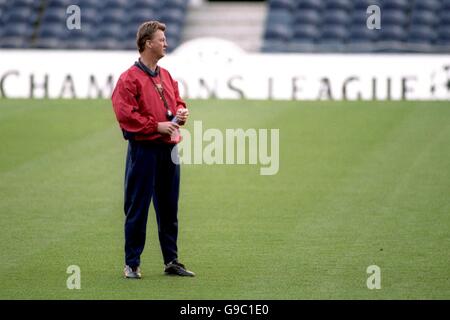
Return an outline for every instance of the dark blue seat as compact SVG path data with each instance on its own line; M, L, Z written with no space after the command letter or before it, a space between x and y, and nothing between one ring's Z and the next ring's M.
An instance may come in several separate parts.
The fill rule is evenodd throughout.
M376 5L380 6L380 0L352 0L353 10L355 12L363 12L365 13L367 9L370 5Z
M296 52L311 53L316 51L316 45L313 39L294 39L288 43L285 47L285 51L292 52Z
M1 48L20 49L31 47L30 46L31 43L29 39L19 38L14 36L12 37L4 37L0 38L0 46Z
M28 7L26 8L34 9L38 8L40 5L40 1L30 0L16 0L12 1L9 1L5 3L5 8L10 9Z
M386 9L381 12L381 27L388 25L393 25L406 26L409 22L409 16L405 11L396 9Z
M81 12L81 22L82 26L84 23L94 24L99 22L100 20L100 18L99 9L96 9L92 7L82 7Z
M435 28L429 26L421 25L412 25L408 33L408 42L417 43L430 43L428 44L434 43L437 38L437 33Z
M415 1L413 7L416 10L425 10L434 11L439 10L441 6L441 2L438 0L421 0L419 1Z
M303 10L297 10L294 14L294 22L297 24L317 24L321 23L322 19L320 14L317 10L309 9L305 9Z
M36 21L37 15L31 8L25 7L16 7L18 8L10 9L4 13L2 20L4 24L19 22L33 23Z
M64 28L62 28L60 23L54 22L47 22L49 23L42 24L39 29L37 34L39 38L56 38L60 39L64 37L65 33Z
M405 28L398 25L393 25L389 26L386 26L381 28L380 32L379 41L404 41L406 38L407 32Z
M450 24L450 11L444 11L446 12L441 12L439 15L439 24L441 25L445 25Z
M135 10L130 12L128 16L128 23L126 24L132 24L136 31L139 25L144 22L146 21L153 20L157 19L157 17L159 18L153 10L148 8L144 10Z
M180 9L170 8L172 9L167 9L162 11L160 18L162 23L169 24L175 23L176 24L180 24L184 23L185 13Z
M360 25L356 26L352 25L350 29L348 39L347 37L347 42L372 42L377 40L380 34L380 30L376 30L376 29L372 30L367 28L364 25L363 27L359 26Z
M450 25L444 25L439 27L437 32L438 34L438 41L442 42L441 43L445 42L449 42L450 44Z
M47 7L45 8L66 8L71 5L76 1L72 0L48 0L47 3Z
M124 9L128 6L129 2L128 0L105 0L102 2L102 6L103 10L108 9Z
M61 7L61 8L52 7L46 9L42 17L42 21L44 25L48 23L58 22L59 23L65 23L65 22L67 18L66 9Z
M97 0L80 0L76 1L72 1L75 2L79 6L82 11L82 12L86 9L100 9L103 7L102 2L101 2Z
M187 6L187 1L185 0L166 0L162 3L164 4L164 9L174 8L177 9L185 10Z
M309 40L314 41L320 37L320 32L317 26L312 24L306 24L302 25L298 25L294 26L294 30L293 39L298 40Z
M287 51L287 45L286 41L279 40L275 40L269 39L270 40L265 40L261 48L261 51L265 53L276 53L283 52Z
M182 29L180 25L174 24L173 23L168 25L166 29L165 34L169 49L169 51L173 50L179 43L181 39Z
M323 13L323 18L322 22L323 24L342 25L346 25L350 23L350 18L347 12L343 10L335 9L337 10L328 10Z
M296 5L296 1L294 0L269 0L269 10L275 9L282 9L291 11L295 9Z
M411 25L424 25L433 26L437 24L439 22L437 14L431 11L425 10L418 10L414 9L411 15Z
M32 35L34 30L32 25L28 23L24 22L11 22L9 23L4 25L3 28L3 37L16 37L27 38L31 38Z
M273 24L282 24L291 25L293 21L293 17L291 13L291 12L288 11L283 9L278 9L276 10L271 10L268 14L266 18L266 24L269 28Z
M128 4L128 8L133 9L139 9L141 10L152 9L156 10L161 9L161 2L158 0L133 0Z
M324 8L327 10L342 10L347 11L351 9L352 8L352 4L350 0L325 0L324 3Z
M320 41L327 41L332 40L345 41L348 36L349 33L347 28L341 25L324 25L322 28L321 32Z
M368 16L365 10L353 10L349 19L351 23L351 25L360 26L366 26Z
M115 24L119 24L126 23L124 22L128 19L126 11L115 7L116 8L105 9L100 11L99 14L99 18L102 24L106 23L108 24L112 23Z
M446 11L450 11L450 0L441 0L441 7L440 9L442 12Z
M98 28L95 36L96 40L97 41L102 38L106 38L123 39L125 35L125 31L122 25L117 23L111 23L109 24L101 24Z
M310 9L321 10L324 6L324 4L322 0L299 0L295 3L297 3L297 9Z
M411 2L407 0L384 0L380 2L380 6L382 10L390 9L403 10L405 11L410 9L411 5Z
M277 24L277 25L272 26L265 31L265 37L266 39L279 40L287 41L288 40L292 37L292 29L286 25L281 24Z

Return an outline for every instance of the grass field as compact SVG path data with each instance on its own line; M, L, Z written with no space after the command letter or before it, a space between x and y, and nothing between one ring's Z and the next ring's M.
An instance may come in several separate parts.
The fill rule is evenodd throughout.
M280 128L280 168L277 175L259 176L259 165L183 165L182 170L179 247L181 261L198 274L196 278L176 278L164 276L153 208L150 212L147 244L142 258L143 280L123 280L123 175L126 144L122 139L109 100L0 100L0 254L0 299L450 299L450 102L324 102L224 101L190 101L191 120L202 120L204 128ZM68 265L78 265L81 269L81 290L69 290L66 286ZM375 264L381 268L381 290L368 290L366 268Z

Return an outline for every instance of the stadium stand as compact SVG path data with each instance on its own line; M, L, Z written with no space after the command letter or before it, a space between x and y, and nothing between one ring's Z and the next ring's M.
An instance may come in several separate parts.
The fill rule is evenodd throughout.
M450 0L267 0L267 13L264 23L262 52L351 52L384 53L389 52L450 53ZM0 48L82 49L136 50L135 37L137 28L143 21L157 19L167 24L166 34L171 52L181 43L186 20L188 0L18 0L12 1L0 0ZM70 30L66 27L67 7L74 4L81 8L81 29ZM381 8L381 29L367 29L367 7L375 4Z
M138 26L144 21L157 19L167 24L166 36L169 44L169 52L178 46L181 39L180 35L183 27L187 8L187 0L107 0L103 1L89 0L22 0L10 1L0 0L0 47L7 48L73 49L99 49L136 50L135 37ZM81 10L81 29L75 29L69 30L66 26L66 20L73 12L65 12L70 5L77 5Z
M269 9L265 25L263 52L351 52L384 53L389 52L446 53L450 52L450 0L318 0L269 0ZM381 29L368 29L366 23L369 15L366 11L370 5L376 5L380 7L381 13Z

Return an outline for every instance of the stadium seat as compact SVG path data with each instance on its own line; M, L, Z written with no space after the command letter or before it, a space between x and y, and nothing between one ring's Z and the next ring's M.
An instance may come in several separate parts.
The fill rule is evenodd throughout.
M437 24L438 22L437 16L434 12L426 10L420 10L414 9L411 15L411 25L424 25L433 26Z
M133 9L141 9L139 10L152 9L156 10L160 9L161 5L159 0L133 0L129 2L128 8Z
M129 2L128 0L104 0L101 6L103 10L112 9L123 9L127 7Z
M57 22L51 22L53 23L48 23L41 25L40 29L38 31L38 37L41 38L56 38L60 39L64 37L65 33L65 32L62 27L61 29L61 24Z
M9 23L4 25L3 30L3 36L6 37L10 37L14 36L17 37L30 38L33 33L33 28L30 24L22 22L11 22Z
M168 25L167 26L165 33L165 37L166 36L169 49L169 51L173 49L177 46L181 39L181 37L182 29L180 25L173 23Z
M269 27L273 25L274 24L279 24L292 25L293 21L293 17L291 13L291 12L288 11L283 9L280 9L276 10L271 10L268 14L266 18L266 23Z
M61 8L51 7L45 10L41 20L44 24L49 23L55 23L53 22L61 23L66 21L67 16L65 8Z
M441 12L441 14L439 16L439 24L442 25L446 25L450 24L450 11L445 11L447 12Z
M37 17L36 13L30 8L24 7L19 7L8 10L5 14L2 19L3 24L15 23L18 22L33 23L36 21Z
M285 41L279 40L268 40L264 41L261 51L265 53L276 53L283 52L287 51L287 44Z
M292 29L286 25L282 24L276 24L267 29L266 28L265 37L266 39L279 40L286 41L292 38Z
M408 33L408 42L417 43L423 43L432 44L437 38L437 33L435 29L435 28L429 26L419 25L412 25Z
M320 37L321 41L325 41L336 40L339 42L341 42L345 41L348 35L348 31L347 28L341 25L324 25L321 31L321 35Z
M352 8L352 4L350 0L325 0L324 3L324 8L327 10L341 10L348 11Z
M322 9L324 5L322 0L299 0L295 3L297 3L297 9L311 9L320 10Z
M344 51L345 46L344 45L346 39L348 35L348 30L344 25L340 24L334 25L329 24L323 26L321 32L320 38L316 45L316 49L321 52L340 52Z
M296 1L294 0L269 0L269 8L277 10L278 9L287 10L291 11L295 9L296 5Z
M379 40L396 41L401 41L405 40L406 36L407 33L405 28L399 25L391 25L387 26L382 26Z
M172 9L167 9L163 10L160 17L161 21L162 22L166 24L174 24L172 23L179 24L183 24L185 16L184 12L180 9L170 8Z
M0 40L0 46L1 48L20 49L28 48L30 45L30 40L22 38L19 38L15 36L3 36Z
M140 24L146 21L153 20L154 20L160 17L155 14L157 13L151 9L148 8L144 10L135 10L130 12L128 19L128 25L133 25L131 26L135 29L135 33Z
M445 26L440 26L438 29L438 38L437 40L441 43L450 43L450 25L443 25Z
M388 26L386 25L392 26L390 25L406 26L409 22L409 17L405 11L396 9L386 9L382 11L381 16L381 27Z
M441 12L445 12L450 11L450 0L441 0L441 6L440 8Z
M47 3L47 8L66 8L71 5L75 3L74 2L73 0L48 0Z
M323 15L322 24L341 25L346 25L350 23L350 19L348 14L347 11L337 9L335 10L328 10L323 13Z
M294 39L291 41L285 46L284 51L291 52L296 52L311 53L316 51L316 47L315 42L311 39Z
M307 40L314 41L320 37L320 31L319 31L317 26L316 25L308 24L305 24L301 25L295 25L293 29L294 29L293 41L294 40L298 40L296 41L303 40L301 41Z
M364 25L363 27L359 26L351 26L351 27L348 38L348 42L353 42L357 43L366 42L373 42L377 40L379 38L380 34L380 30L376 30L376 29L372 30L367 28Z
M410 1L406 0L384 0L380 2L380 6L382 10L390 9L403 10L407 10L409 9L411 5Z
M172 8L178 9L185 10L187 6L187 1L185 0L165 0L164 4L164 8L167 9L174 9Z
M297 24L320 24L322 20L321 16L318 11L309 9L304 9L306 10L297 10L294 14L294 23ZM291 17L290 13L288 17Z
M414 10L420 10L418 11L425 10L434 11L439 10L441 6L441 2L438 0L423 0L419 1L415 1L413 6Z
M124 24L127 19L127 14L124 10L117 7L102 10L99 15L99 19L101 22L101 24L112 24L110 23L119 24Z
M370 5L376 5L380 6L380 0L352 0L352 3L354 12L361 12L363 11L365 13L367 9Z
M107 23L103 24L102 24L98 27L97 32L94 37L96 38L96 42L102 39L103 38L110 38L119 39L117 40L124 38L125 34L125 31L123 27L120 23L111 23L105 24Z

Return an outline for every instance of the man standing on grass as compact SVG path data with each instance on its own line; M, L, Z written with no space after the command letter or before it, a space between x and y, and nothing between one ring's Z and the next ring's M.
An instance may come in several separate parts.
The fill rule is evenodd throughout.
M178 260L177 244L178 226L177 216L180 179L180 167L171 159L172 151L180 140L179 126L185 124L189 115L185 102L179 97L178 84L172 78L168 71L156 65L160 59L165 56L167 44L164 32L165 25L156 21L147 21L139 27L136 40L140 56L139 60L121 75L113 92L112 97L113 108L124 137L128 142L125 175L125 199L124 203L125 217L125 278L141 279L140 259L145 243L148 212L152 197L157 219L159 240L164 261L166 274L185 276L194 276L194 273L186 269Z

